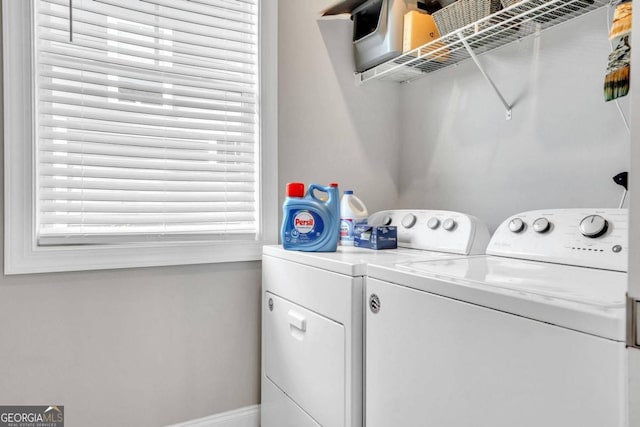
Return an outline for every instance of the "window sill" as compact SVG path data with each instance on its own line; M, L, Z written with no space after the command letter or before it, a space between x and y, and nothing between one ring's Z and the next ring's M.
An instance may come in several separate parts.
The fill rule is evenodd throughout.
M21 251L5 251L4 270L5 275L74 271L181 265L196 264L252 261L261 260L263 242L209 242L121 245L39 247L25 248Z

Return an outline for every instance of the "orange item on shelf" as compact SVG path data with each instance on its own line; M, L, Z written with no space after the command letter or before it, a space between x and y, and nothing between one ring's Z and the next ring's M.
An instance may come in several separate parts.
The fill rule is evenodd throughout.
M403 53L406 53L439 38L440 36L434 20L431 15L418 11L414 10L404 14L403 43ZM440 62L444 62L449 58L447 49L443 49L444 44L440 43L435 43L429 47L418 51L418 55L428 54L424 59L429 60L434 60Z

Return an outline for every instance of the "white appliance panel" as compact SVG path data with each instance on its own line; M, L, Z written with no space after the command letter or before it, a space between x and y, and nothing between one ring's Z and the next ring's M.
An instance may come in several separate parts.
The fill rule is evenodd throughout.
M277 385L288 396L322 426L329 427L342 427L345 423L345 329L343 325L276 296L268 292L266 296L267 304L264 317L264 338L271 344L265 347L264 358L266 377Z
M477 256L457 259L401 263L391 266L369 266L369 277L375 278L499 310L619 341L623 341L625 337L625 296L627 277L625 273L489 256Z
M267 333L268 299L269 295L275 295L293 304L342 326L344 330L343 345L341 354L335 354L343 360L342 370L346 379L341 386L343 401L345 426L362 426L362 336L364 277L358 276L354 277L269 255L263 255L262 390L262 402L289 412L293 411L291 416L295 419L305 414L316 423L323 426L318 419L313 419L310 414L326 404L325 396L317 393L307 396L310 401L304 400L305 407L299 401L293 401L290 389L297 390L301 383L306 386L309 379L303 376L294 378L288 377L287 381L296 381L297 384L287 383L279 384L270 371L290 369L286 358L272 359L268 364L266 360L267 354L278 352L290 352L289 356L297 357L296 349L287 346L287 341L282 342L271 340ZM273 410L261 411L261 426L266 427L280 427L290 425L281 423L284 416ZM314 362L314 355L310 354L311 361L299 360L298 363L308 366ZM274 247L274 251L279 250L287 255L290 251ZM328 335L323 338L331 343L332 337ZM319 346L326 346L326 342L315 342ZM308 425L301 422L300 427Z
M624 307L625 303L624 293L626 288L626 274L617 272L543 263L523 260L515 260L501 257L482 256L471 258L425 262L410 262L397 264L398 269L423 275L429 277L443 277L460 280L469 285L482 287L488 290L498 290L527 297L546 297L548 301L556 301L560 304L564 301L571 303L575 302L602 309Z
M374 213L368 218L368 223L374 225L390 225L397 226L398 246L406 248L452 253L464 255L475 254L483 254L490 238L489 230L480 220L470 215L452 211L432 210L419 211L411 210L388 210Z
M486 254L547 262L626 272L628 268L628 209L556 209L524 212L510 217L499 226L490 241ZM536 221L546 220L549 225L547 229L535 230ZM516 222L523 225L520 231L513 226ZM591 238L583 233L593 233ZM599 224L604 228L592 228Z
M312 311L320 313L333 320L343 323L350 317L352 300L350 296L353 288L361 287L358 291L362 292L363 278L356 278L282 259L269 256L263 256L263 267L262 274L263 290L283 297Z
M264 378L262 382L262 401L260 407L261 416L269 420L274 425L280 427L322 427L272 383L268 378Z
M269 256L341 274L355 277L366 275L366 268L368 263L393 263L405 261L410 259L439 258L451 257L451 254L439 252L418 250L403 248L378 250L349 246L339 246L336 252L305 252L284 250L281 246L263 246L263 254Z
M376 314L366 308L366 427L415 426L568 427L623 427L625 418L624 391L624 344L420 291L374 279L367 279L366 295L377 294L381 310Z

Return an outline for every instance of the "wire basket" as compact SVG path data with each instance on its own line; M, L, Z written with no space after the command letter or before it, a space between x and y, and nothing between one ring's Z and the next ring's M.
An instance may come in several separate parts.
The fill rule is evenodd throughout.
M541 12L543 16L532 19L538 23L548 23L567 15L572 15L578 12L583 8L589 8L594 4L594 0L582 0L564 1L556 2L548 0L500 0L500 2L505 9L511 6L518 4L511 12L513 16L536 8Z
M485 17L497 11L501 8L500 0L458 0L450 5L433 13L432 16L435 22L441 36L445 35ZM516 2L521 0L508 0Z

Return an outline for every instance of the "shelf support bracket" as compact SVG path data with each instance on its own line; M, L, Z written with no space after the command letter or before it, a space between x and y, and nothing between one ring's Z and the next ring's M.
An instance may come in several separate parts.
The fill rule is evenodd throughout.
M459 38L469 54L471 58L474 62L483 76L488 82L491 86L498 97L506 109L506 120L510 120L512 117L512 107L505 99L493 81L484 69L475 53L464 37L462 33L458 32L457 34Z

